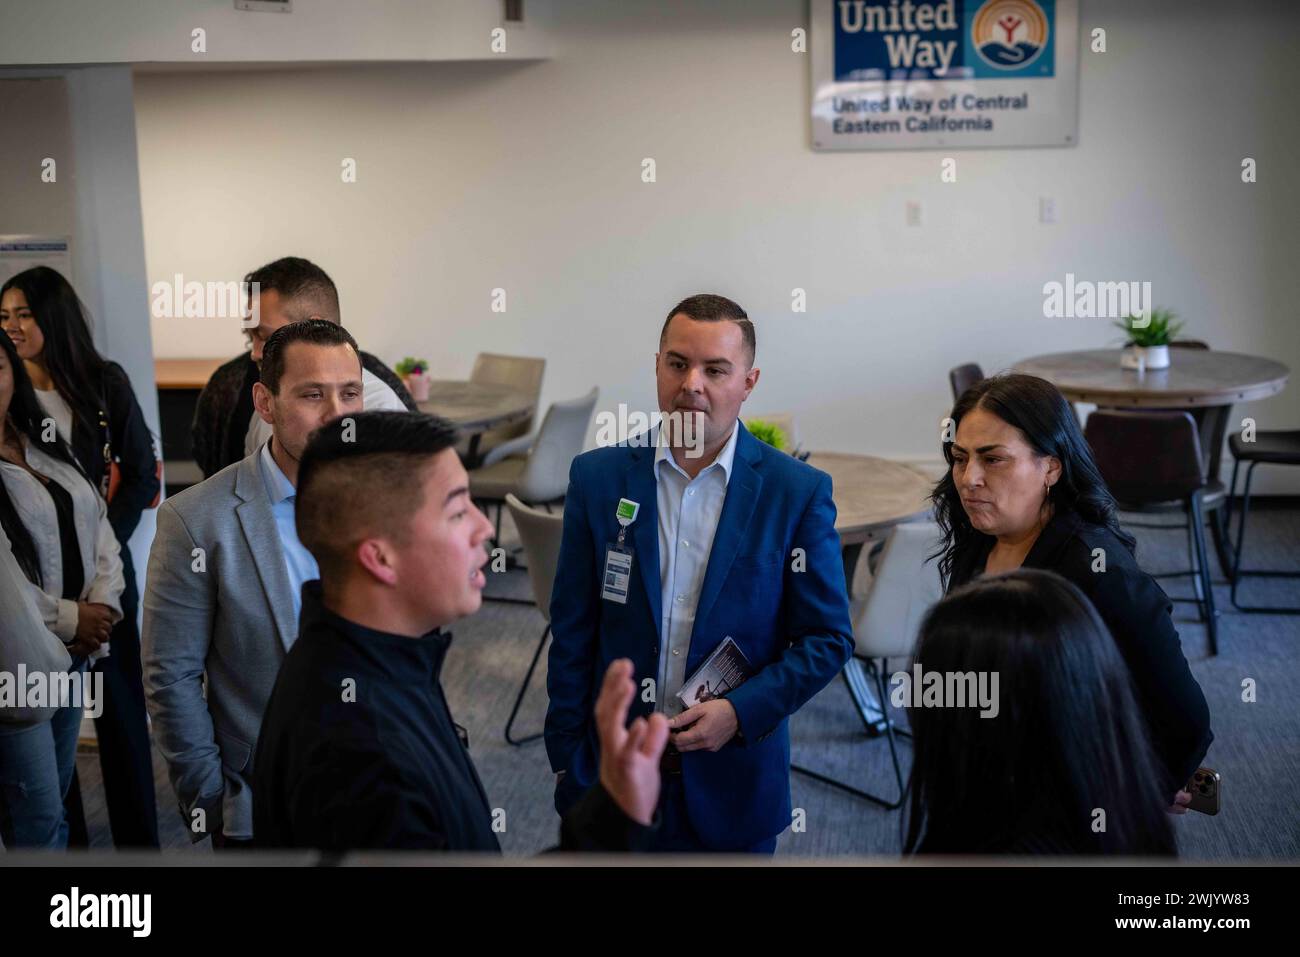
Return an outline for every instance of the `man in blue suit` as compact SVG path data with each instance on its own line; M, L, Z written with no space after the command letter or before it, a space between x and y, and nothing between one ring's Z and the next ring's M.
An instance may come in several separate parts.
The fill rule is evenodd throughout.
M738 420L738 412L757 382L754 327L740 306L718 295L689 297L668 313L655 363L661 426L617 446L598 448L574 459L565 505L563 538L552 598L546 745L557 778L556 806L562 815L596 778L599 746L591 715L601 676L612 659L631 658L640 692L633 714L666 713L673 733L664 759L658 850L774 852L777 835L791 823L788 717L832 680L849 659L854 646L829 476L755 439ZM678 694L701 663L730 636L757 674L724 696L686 707Z

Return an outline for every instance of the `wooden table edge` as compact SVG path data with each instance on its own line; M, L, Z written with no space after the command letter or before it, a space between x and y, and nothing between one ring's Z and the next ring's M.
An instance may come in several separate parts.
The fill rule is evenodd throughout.
M863 525L856 525L845 531L836 530L839 535L842 548L846 546L866 543L877 539L882 532L887 532L898 525L931 520L933 513L932 506L927 506L909 514Z
M1243 389L1232 389L1213 392L1200 392L1193 394L1185 391L1145 392L1139 395L1130 390L1105 390L1074 388L1053 383L1068 400L1110 407L1168 408L1181 406L1192 407L1205 407L1231 405L1239 402L1256 401L1281 393L1287 384L1288 375L1278 379L1252 385Z

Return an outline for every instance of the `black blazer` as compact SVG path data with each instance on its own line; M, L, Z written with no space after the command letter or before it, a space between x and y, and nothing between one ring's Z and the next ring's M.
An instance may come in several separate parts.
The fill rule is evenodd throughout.
M120 545L125 546L138 524L142 513L152 502L159 491L154 444L128 377L120 365L110 361L104 367L100 392L109 427L103 428L98 414L88 421L74 411L72 450L94 487L101 490L106 466L103 449L107 438L111 438L110 452L120 471L120 484L108 509L108 517Z
M1131 673L1156 751L1167 769L1166 791L1170 796L1183 786L1201 763L1213 738L1207 702L1183 655L1180 639L1171 617L1172 603L1154 579L1142 570L1121 540L1105 527L1088 523L1072 509L1059 509L1030 550L1022 566L1052 570L1078 586L1092 602L1109 629ZM981 574L994 539L986 535L979 547L955 558L948 588L949 592ZM1093 572L1093 549L1104 548L1106 572Z

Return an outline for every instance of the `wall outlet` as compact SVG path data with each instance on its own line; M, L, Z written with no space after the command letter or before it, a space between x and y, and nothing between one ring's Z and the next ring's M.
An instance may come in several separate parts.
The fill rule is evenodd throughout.
M916 201L907 201L905 208L905 221L907 226L920 226L922 221L922 210L920 202Z
M1039 222L1042 224L1053 224L1057 223L1057 212L1055 200L1051 197L1043 196L1039 198Z

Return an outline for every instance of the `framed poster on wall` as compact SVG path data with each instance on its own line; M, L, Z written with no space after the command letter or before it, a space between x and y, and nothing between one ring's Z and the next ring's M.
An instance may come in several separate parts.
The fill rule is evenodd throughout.
M812 140L814 150L851 150L989 147L1072 146L1077 138L1079 37L1077 0L811 0Z

